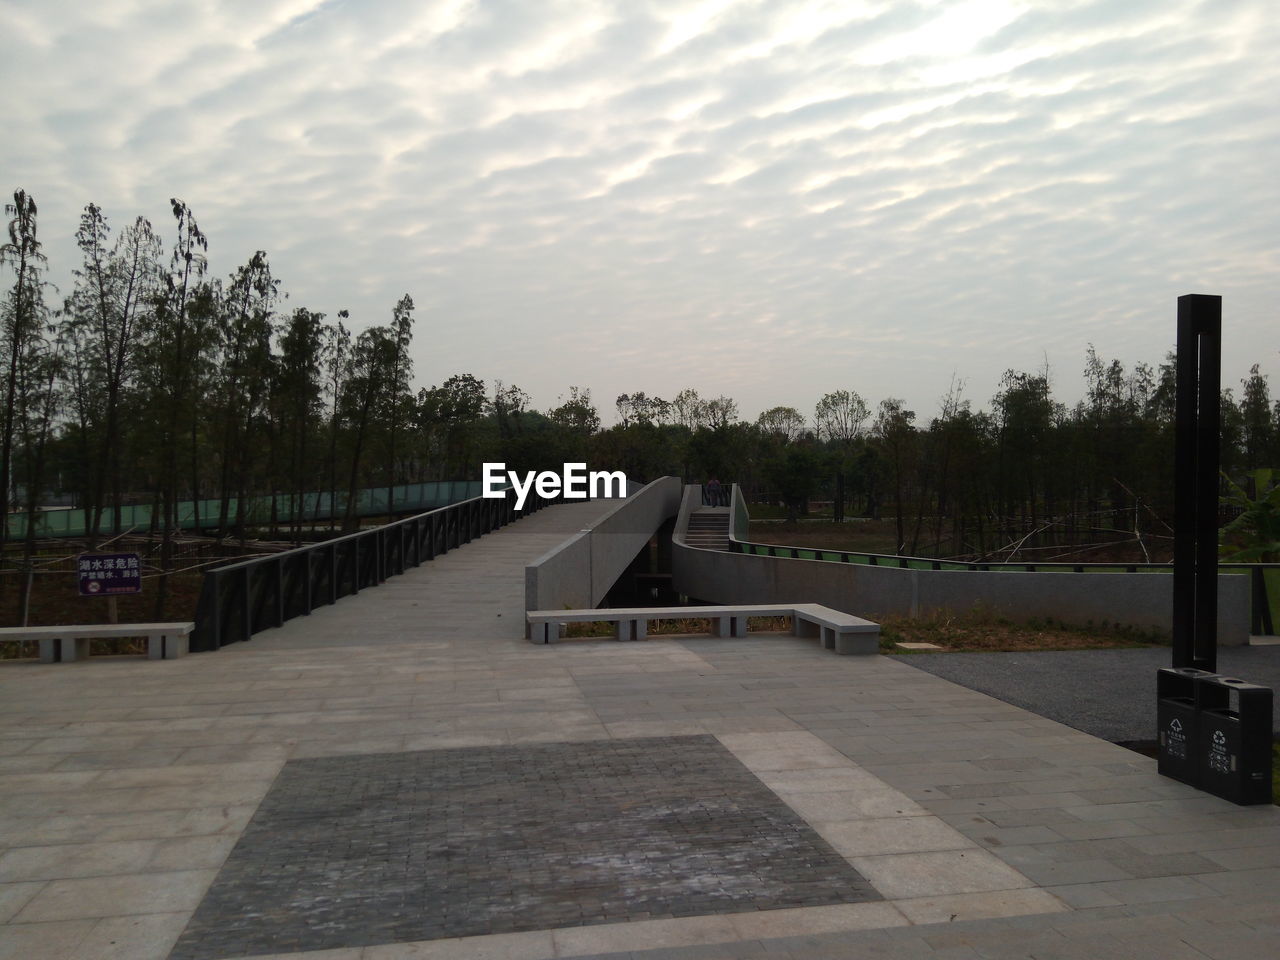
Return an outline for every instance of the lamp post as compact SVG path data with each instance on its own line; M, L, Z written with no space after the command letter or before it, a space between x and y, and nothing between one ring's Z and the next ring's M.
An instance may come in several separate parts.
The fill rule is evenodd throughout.
M1217 579L1217 538L1220 402L1221 296L1192 294L1178 297L1175 429L1175 517L1172 667L1189 667L1212 672L1216 671Z

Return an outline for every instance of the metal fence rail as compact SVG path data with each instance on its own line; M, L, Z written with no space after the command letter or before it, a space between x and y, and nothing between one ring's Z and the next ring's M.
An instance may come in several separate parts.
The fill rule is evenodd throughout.
M730 552L785 558L896 567L906 569L944 571L1046 572L1071 573L1172 573L1173 565L1169 563L1066 563L1044 562L1026 563L1006 562L984 563L823 549L819 547L801 547L753 542L743 537L749 517L745 501L734 486L730 503L732 508ZM1220 572L1237 575L1248 574L1251 579L1251 632L1256 635L1275 635L1275 623L1280 620L1280 564L1221 563Z
M380 583L556 501L540 497L531 491L523 510L517 511L511 498L476 497L385 525L270 556L217 567L205 573L190 642L192 651L211 651L233 642L248 640L254 633L272 627Z

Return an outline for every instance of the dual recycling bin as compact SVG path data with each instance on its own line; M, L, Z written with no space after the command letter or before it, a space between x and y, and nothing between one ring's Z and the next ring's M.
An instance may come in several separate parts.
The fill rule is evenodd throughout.
M1270 688L1192 668L1161 668L1157 674L1158 771L1238 804L1271 803L1272 721L1273 693Z

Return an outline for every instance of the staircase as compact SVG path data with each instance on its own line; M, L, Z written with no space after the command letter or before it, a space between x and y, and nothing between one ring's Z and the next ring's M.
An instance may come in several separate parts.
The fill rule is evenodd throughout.
M725 551L729 550L729 510L722 508L704 508L690 514L685 540L690 547Z

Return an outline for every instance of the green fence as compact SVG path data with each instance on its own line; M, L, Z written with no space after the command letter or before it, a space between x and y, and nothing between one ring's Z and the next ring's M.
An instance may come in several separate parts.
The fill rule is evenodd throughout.
M482 481L439 481L394 486L392 508L388 510L386 486L358 491L355 512L360 517L427 511L482 495ZM246 526L263 526L271 522L274 501L276 523L287 524L299 519L307 523L323 523L335 518L333 504L336 499L336 518L345 517L347 500L345 491L334 497L329 492L254 497L247 501ZM86 536L87 532L86 510L47 510L38 514L36 520L36 536L49 538ZM179 502L177 513L179 528L190 531L218 527L222 502L219 498ZM119 531L147 532L152 526L153 505L125 505L120 510ZM10 514L8 522L10 540L20 540L26 536L26 518L24 514ZM115 509L105 508L99 528L101 535L110 535L116 531ZM227 510L227 523L235 523L238 501L232 497Z

